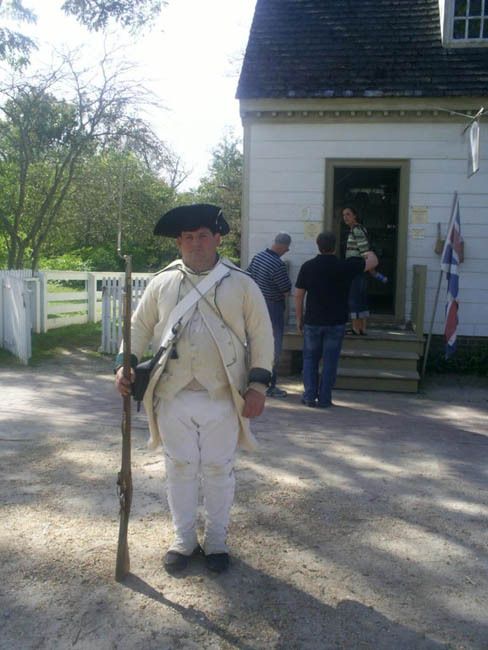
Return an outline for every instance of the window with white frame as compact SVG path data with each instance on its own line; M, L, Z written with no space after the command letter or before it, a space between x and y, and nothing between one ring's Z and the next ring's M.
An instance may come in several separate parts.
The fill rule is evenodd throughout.
M444 47L488 47L488 0L439 0L439 9L442 43Z
M454 0L453 14L452 19L452 40L458 42L488 40L488 0Z

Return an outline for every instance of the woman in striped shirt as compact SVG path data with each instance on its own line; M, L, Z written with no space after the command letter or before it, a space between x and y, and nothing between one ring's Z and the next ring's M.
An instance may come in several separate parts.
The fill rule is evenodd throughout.
M354 278L351 285L349 297L349 307L353 335L365 335L369 313L367 294L367 275L363 273ZM370 250L368 237L366 229L360 224L358 214L356 209L350 206L345 206L342 211L343 220L350 230L347 241L345 258L362 257Z

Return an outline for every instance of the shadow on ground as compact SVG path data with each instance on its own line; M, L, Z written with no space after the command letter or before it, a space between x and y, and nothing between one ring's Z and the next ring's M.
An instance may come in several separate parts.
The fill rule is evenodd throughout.
M0 421L1 516L0 540L2 557L1 648L174 648L311 649L336 648L485 650L488 646L486 521L488 449L486 396L471 386L468 395L430 386L419 395L337 392L338 408L319 412L299 405L299 385L293 384L288 400L274 400L254 426L261 445L258 454L241 454L237 466L237 494L229 537L234 559L230 573L213 580L198 562L178 580L161 571L161 558L171 530L163 486L164 469L161 457L146 451L145 417L141 414L134 417L134 499L130 528L130 543L133 571L122 586L113 581L117 520L116 476L120 451L120 400L115 396L109 362L85 359L78 363L43 364L39 369L8 369L0 378L4 407Z

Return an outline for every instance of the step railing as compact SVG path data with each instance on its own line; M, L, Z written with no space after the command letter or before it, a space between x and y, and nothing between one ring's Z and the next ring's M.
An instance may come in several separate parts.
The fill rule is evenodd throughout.
M412 291L411 300L411 323L414 331L418 337L423 337L424 333L425 303L427 272L427 265L413 265Z

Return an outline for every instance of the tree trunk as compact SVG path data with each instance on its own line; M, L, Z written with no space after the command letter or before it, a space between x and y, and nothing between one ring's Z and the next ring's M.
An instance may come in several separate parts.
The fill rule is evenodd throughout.
M16 239L11 241L11 247L9 248L8 259L8 268L13 270L18 269L24 269L23 260L23 256L24 248Z
M40 254L38 250L37 252L33 253L31 257L31 269L33 273L37 271L39 266L39 264Z

